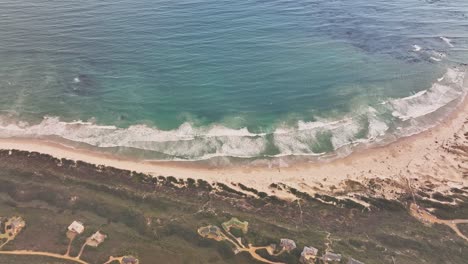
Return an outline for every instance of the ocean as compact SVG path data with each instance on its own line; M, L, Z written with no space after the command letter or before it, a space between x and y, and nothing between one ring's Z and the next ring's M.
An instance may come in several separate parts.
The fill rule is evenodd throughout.
M42 138L116 154L156 160L205 160L218 157L249 159L262 159L276 157L326 157L337 154L347 155L360 146L367 147L388 142L426 130L447 116L466 94L465 75L468 58L468 0L374 0L241 0L237 1L215 0L134 0L28 1L0 0L0 138Z

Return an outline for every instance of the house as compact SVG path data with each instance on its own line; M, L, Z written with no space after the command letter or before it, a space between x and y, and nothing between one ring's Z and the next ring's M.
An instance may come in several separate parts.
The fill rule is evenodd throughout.
M87 239L87 244L91 246L95 247L99 246L99 244L103 243L107 236L104 234L100 233L100 231L95 232L92 236Z
M25 221L20 217L13 217L11 220L10 225L11 223L12 229L16 229L23 228L25 225Z
M15 236L24 228L26 224L24 220L20 217L13 217L9 219L8 219L5 224L5 230L9 235L10 236Z
M346 263L349 264L365 264L363 262L356 260L352 258Z
M340 254L330 253L332 252L326 252L326 254L322 256L322 259L326 262L340 262L342 257Z
M221 241L224 240L224 237L222 233L220 228L216 226L210 225L208 226L199 228L198 231L199 235L206 238L212 239L217 241Z
M314 263L316 257L318 253L318 249L317 249L313 247L307 247L305 246L301 254L300 261L301 263L305 264L309 264Z
M296 248L296 244L293 240L287 239L281 239L280 242L280 246L283 250L290 251L294 250Z
M132 256L126 256L122 258L121 264L139 264L139 260L136 258Z
M231 228L239 229L240 230L245 234L248 232L248 222L246 221L240 221L239 219L235 218L231 218L230 220L225 222L222 224L222 228L227 232L230 232Z
M80 234L84 232L84 227L83 223L82 223L78 221L73 221L68 228L69 231L78 234Z

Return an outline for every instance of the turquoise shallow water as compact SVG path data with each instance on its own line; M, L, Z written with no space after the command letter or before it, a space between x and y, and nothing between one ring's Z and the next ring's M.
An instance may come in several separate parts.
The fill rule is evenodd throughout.
M0 103L1 119L0 136L59 137L113 151L148 150L153 158L172 159L201 159L219 156L252 157L295 155L319 155L355 145L418 132L443 117L449 105L464 96L465 92L461 85L464 74L461 64L468 62L468 2L462 0L448 1L401 0L391 1L304 0L296 1L232 1L212 0L150 1L146 0L96 1L53 1L35 0L27 2L0 0Z

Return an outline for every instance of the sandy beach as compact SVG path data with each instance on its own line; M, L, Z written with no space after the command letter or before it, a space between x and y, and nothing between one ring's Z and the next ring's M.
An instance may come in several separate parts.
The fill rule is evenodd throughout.
M172 176L184 179L190 178L201 179L211 182L220 182L236 188L236 184L240 183L264 192L286 198L291 196L286 192L270 188L271 183L281 183L308 193L325 193L337 196L343 195L352 196L357 193L362 192L371 195L389 198L395 198L399 195L408 191L408 187L444 192L454 187L462 188L468 186L468 150L467 128L468 118L468 104L466 98L450 116L433 128L419 134L404 138L385 146L360 150L346 157L327 162L299 163L292 166L278 167L242 167L206 168L185 163L139 161L98 153L83 149L74 148L55 142L33 139L0 139L0 149L13 149L48 154L57 158L62 158L145 173L157 176ZM358 182L361 186L370 187L362 189L349 188L349 181ZM375 188L375 183L379 183L379 187Z

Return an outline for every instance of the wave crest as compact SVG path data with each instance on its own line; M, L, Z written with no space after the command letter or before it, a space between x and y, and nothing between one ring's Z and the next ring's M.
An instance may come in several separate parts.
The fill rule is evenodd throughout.
M467 88L465 82L465 69L451 67L442 78L428 89L404 98L389 100L377 106L369 107L340 120L326 120L310 122L300 121L293 127L280 127L271 133L251 133L247 128L233 129L217 124L207 127L196 127L187 122L174 130L167 131L144 125L135 125L125 128L99 125L89 122L65 122L56 117L46 117L38 124L32 125L22 122L12 122L8 119L0 119L0 137L42 137L55 136L101 148L133 148L160 153L173 160L198 160L224 156L248 158L294 155L320 155L342 149L347 149L359 143L366 144L383 140L391 136L403 136L420 132L435 124L432 116L435 112L441 117L446 116L445 107L464 98Z

